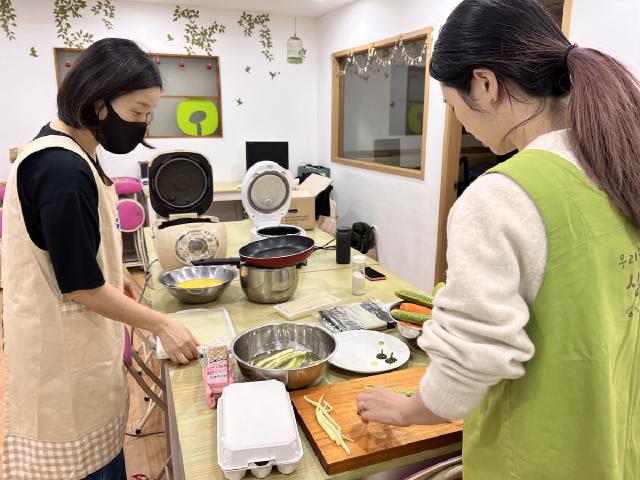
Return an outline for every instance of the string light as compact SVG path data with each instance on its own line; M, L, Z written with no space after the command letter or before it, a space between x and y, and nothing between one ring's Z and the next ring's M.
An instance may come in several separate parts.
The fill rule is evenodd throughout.
M421 64L428 58L428 50L430 42L429 36L427 36L419 53L415 55L411 55L406 46L402 38L399 38L393 46L378 50L373 43L366 51L356 55L352 50L342 61L338 69L341 76L346 75L350 67L354 66L358 76L365 77L372 65L378 72L380 68L387 68L391 66L396 58L400 58L404 65L413 66ZM358 60L357 55L366 56L366 60L362 65Z

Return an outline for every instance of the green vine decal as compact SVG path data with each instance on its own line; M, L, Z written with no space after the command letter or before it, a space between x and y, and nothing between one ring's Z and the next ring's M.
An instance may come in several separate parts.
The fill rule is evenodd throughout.
M17 27L16 20L16 15L15 10L12 5L12 0L0 0L0 27L5 33L10 42L15 39L15 32L13 31L13 27Z
M173 41L175 39L171 34L167 34L167 40L169 41Z
M269 14L260 14L252 15L243 10L243 12L237 24L243 29L244 37L252 37L254 31L256 26L260 27L259 32L260 43L262 47L261 53L270 63L275 58L271 51L273 47L272 40L271 31L269 26L270 22Z
M115 6L111 2L111 0L98 0L91 10L94 14L94 15L98 15L102 14L103 17L102 20L105 26L109 30L113 30L113 21L115 17Z
M173 21L176 22L182 19L186 21L184 37L186 42L185 49L188 54L194 54L198 47L207 53L207 55L212 55L213 45L217 42L216 35L225 33L226 29L225 25L219 24L215 21L207 27L199 26L196 22L199 17L199 10L186 8L181 8L177 5L173 14Z
M38 57L38 53L35 47L31 47L30 50L30 56L36 58Z
M72 33L70 19L82 17L82 10L86 8L87 4L86 0L55 0L54 5L54 17L56 25L57 33L58 38L62 39L66 47L82 48L88 43L93 42L93 34L79 30Z

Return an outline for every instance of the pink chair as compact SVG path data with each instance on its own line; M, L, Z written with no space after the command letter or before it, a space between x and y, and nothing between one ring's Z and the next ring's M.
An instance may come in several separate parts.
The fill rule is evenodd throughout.
M138 201L131 199L123 199L118 202L117 206L121 229L122 232L135 232L143 226L145 222L145 212L143 206Z
M144 198L142 184L137 178L131 177L113 177L112 180L117 194L120 198L118 205L118 209L123 241L123 261L126 267L135 267L148 265L148 262L144 245L143 227L145 223L145 210L143 206L140 202L145 202Z
M143 371L159 390L162 396L165 386L164 382L153 372L140 356L136 350L132 348L132 337L127 326L124 327L125 345L123 355L123 360L126 368L142 389L147 395L151 399L166 412L166 402L156 392L156 391L143 380ZM134 365L134 361L141 370L140 372Z
M110 180L112 180L114 184L116 192L119 196L122 195L134 195L142 191L142 186L140 182L137 178L131 177L114 177Z

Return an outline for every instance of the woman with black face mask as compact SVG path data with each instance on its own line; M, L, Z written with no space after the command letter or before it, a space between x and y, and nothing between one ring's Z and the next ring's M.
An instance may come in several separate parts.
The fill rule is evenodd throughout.
M58 118L45 125L33 141L22 149L9 175L3 211L4 231L3 243L4 307L3 315L6 387L6 424L3 457L5 479L126 479L122 449L128 413L127 382L123 367L124 324L145 329L158 335L172 360L183 364L197 357L197 340L178 321L138 304L132 286L123 279L121 238L116 208L117 197L112 182L104 173L96 155L98 145L115 154L127 154L143 141L150 116L159 100L163 83L154 61L132 41L114 38L101 40L89 47L65 77L58 94Z

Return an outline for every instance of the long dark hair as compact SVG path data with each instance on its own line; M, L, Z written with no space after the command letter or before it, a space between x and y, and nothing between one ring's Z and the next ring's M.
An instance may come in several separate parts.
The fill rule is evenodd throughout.
M57 94L58 116L66 124L76 128L86 128L94 132L98 127L99 122L95 109L95 102L101 100L110 101L132 91L155 87L162 87L162 79L157 66L151 57L132 41L118 38L105 38L94 43L80 56L63 81Z
M538 113L542 111L544 106L568 95L568 118L572 145L580 164L587 174L615 203L631 221L640 228L640 81L622 64L610 56L590 48L573 47L548 12L534 0L463 0L451 14L442 28L435 44L430 66L430 75L445 85L456 89L473 109L469 94L474 69L487 68L495 74L502 93L517 100L515 89L541 101Z

